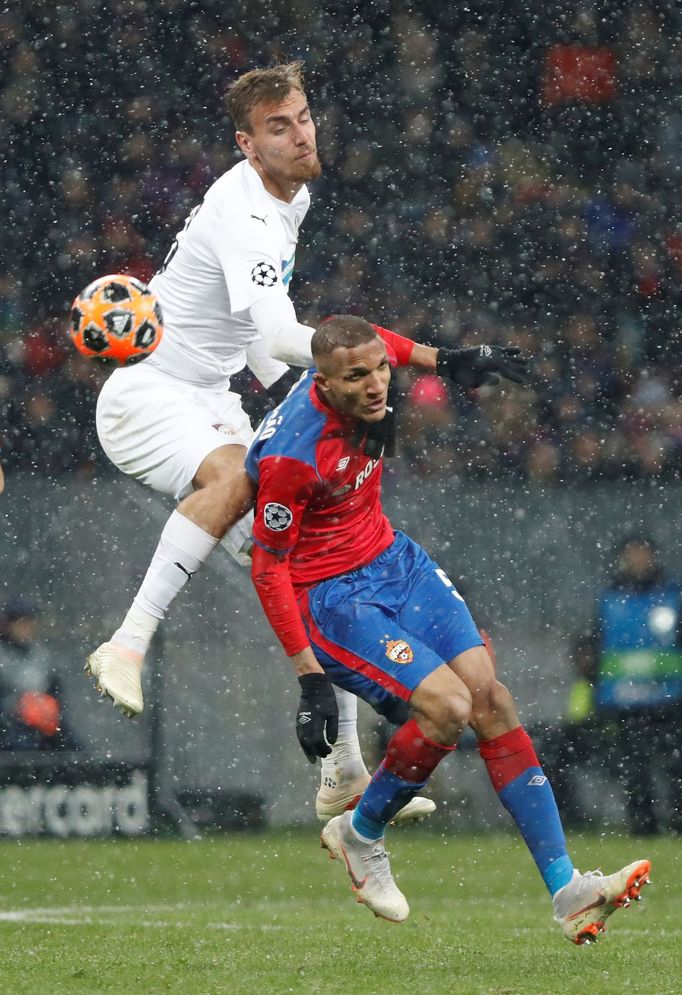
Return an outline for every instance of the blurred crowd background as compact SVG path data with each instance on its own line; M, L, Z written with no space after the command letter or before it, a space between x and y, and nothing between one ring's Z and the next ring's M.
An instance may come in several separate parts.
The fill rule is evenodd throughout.
M682 293L681 141L682 137L682 7L654 2L559 3L546 0L454 3L375 0L370 4L300 0L250 0L240 3L125 0L26 0L0 6L0 175L5 209L0 242L0 451L5 469L28 468L41 475L115 473L99 450L93 423L94 402L106 368L73 354L64 333L71 298L94 277L119 270L149 280L186 216L213 180L238 160L224 94L235 75L277 57L304 59L324 170L303 230L292 294L301 320L312 322L331 312L356 312L432 344L465 345L483 341L517 344L534 355L537 377L533 388L456 393L434 377L404 378L401 472L519 479L535 484L602 479L678 477L682 463L682 396L680 320Z

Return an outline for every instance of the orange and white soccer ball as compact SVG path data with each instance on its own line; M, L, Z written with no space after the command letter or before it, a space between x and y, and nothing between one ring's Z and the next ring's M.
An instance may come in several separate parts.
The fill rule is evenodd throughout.
M163 337L163 323L160 305L152 291L141 281L130 275L106 275L92 282L77 296L72 305L69 335L77 350L86 356L112 359L121 365L133 363L143 359L156 349Z

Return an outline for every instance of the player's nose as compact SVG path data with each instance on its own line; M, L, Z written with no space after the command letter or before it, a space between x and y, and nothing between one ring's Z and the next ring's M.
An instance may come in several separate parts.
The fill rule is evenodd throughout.
M312 144L308 128L305 125L295 122L293 134L295 143L298 145Z

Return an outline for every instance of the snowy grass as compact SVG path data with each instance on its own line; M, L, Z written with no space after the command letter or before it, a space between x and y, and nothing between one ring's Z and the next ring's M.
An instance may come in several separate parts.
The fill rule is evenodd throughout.
M210 995L268 993L435 993L525 995L640 993L651 995L679 993L682 926L679 912L682 842L673 839L635 840L620 836L575 836L570 849L582 870L600 865L607 873L641 855L653 859L652 884L642 902L614 915L607 936L595 947L577 948L565 941L551 919L550 903L522 845L511 835L447 835L423 829L394 830L389 842L394 869L413 909L409 920L400 927L379 921L354 901L342 869L321 852L314 827L309 830L215 837L192 843L169 840L0 842L0 991L13 995L97 993Z

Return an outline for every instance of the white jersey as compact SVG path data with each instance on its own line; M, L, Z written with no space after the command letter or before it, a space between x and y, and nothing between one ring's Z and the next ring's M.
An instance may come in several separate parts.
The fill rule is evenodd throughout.
M164 321L164 335L160 346L144 363L193 384L215 384L228 379L247 364L247 348L251 345L256 356L264 351L248 309L264 298L286 298L293 269L299 229L311 202L305 185L288 204L268 194L257 172L246 159L229 170L210 187L202 203L192 211L176 239L161 270L149 282L160 302ZM263 379L273 381L286 368L272 359L279 372ZM250 363L259 376L255 363Z

